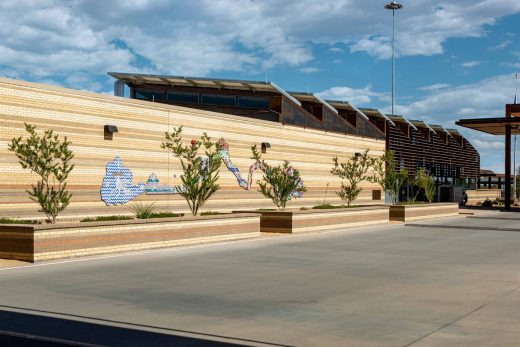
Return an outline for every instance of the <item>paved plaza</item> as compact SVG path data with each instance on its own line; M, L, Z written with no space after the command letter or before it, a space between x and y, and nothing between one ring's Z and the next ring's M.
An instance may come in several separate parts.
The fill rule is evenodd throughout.
M409 225L393 224L319 233L277 237L265 237L257 240L66 262L0 269L0 331L4 333L0 341L14 343L29 334L49 338L40 345L57 343L73 345L78 343L117 346L482 346L517 346L520 339L520 213L487 212L474 215L419 222Z

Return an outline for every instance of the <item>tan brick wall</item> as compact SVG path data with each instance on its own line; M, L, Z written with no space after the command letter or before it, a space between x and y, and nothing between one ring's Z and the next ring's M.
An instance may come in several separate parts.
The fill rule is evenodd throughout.
M251 160L250 145L268 142L272 145L264 159L274 162L286 159L291 161L301 172L309 191L300 199L291 202L290 206L312 206L322 202L335 203L340 202L334 192L339 186L339 180L329 173L334 155L344 159L369 148L372 155L380 155L384 150L384 141L341 134L332 133L227 115L136 100L132 100L0 78L0 216L41 216L24 191L36 179L29 171L21 169L14 155L6 150L11 137L24 135L23 122L34 124L41 130L51 128L70 139L75 153L75 170L70 174L69 187L73 194L72 202L65 215L119 214L129 212L125 207L108 207L100 200L100 189L107 163L119 155L125 166L132 170L135 182L146 181L150 173L155 172L162 183L174 185L180 182L180 162L160 147L165 132L183 124L185 139L198 138L205 131L216 140L223 136L230 145L231 159L246 179ZM221 170L220 190L204 207L209 210L229 211L235 209L272 207L271 202L256 191L256 182L252 191L246 191L239 187L233 174L223 166ZM186 203L177 195L152 196L143 194L134 200L158 201L160 208L176 211L186 211ZM379 186L365 182L357 204L382 203L372 200L372 189L380 189ZM104 140L103 129L104 124L116 125L119 129L112 141ZM254 183L260 176L260 172L255 172Z

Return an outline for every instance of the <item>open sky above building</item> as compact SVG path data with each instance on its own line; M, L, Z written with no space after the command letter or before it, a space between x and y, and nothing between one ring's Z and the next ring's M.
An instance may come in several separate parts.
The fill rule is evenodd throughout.
M99 2L47 0L37 2L8 0L0 2L0 18L2 22L0 41L0 75L15 78L111 94L113 81L105 72L112 71L274 81L283 89L314 93L324 99L348 101L359 107L379 108L384 112L390 111L391 71L391 12L384 9L385 1L329 0L319 1L206 1L134 0ZM409 118L456 129L455 121L462 118L504 116L504 104L513 102L515 87L515 72L520 71L520 50L518 21L520 17L520 3L516 0L485 1L463 0L453 2L416 0L401 2L405 8L396 12L396 35L398 56L396 112ZM458 128L481 151L482 167L503 172L503 139Z

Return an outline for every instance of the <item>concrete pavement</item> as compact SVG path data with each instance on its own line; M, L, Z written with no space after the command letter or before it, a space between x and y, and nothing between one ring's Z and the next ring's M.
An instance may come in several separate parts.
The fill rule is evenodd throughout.
M473 216L478 218L455 217L438 221L427 221L408 226L398 224L206 246L0 270L0 330L92 344L130 346L183 345L195 346L222 345L360 346L517 346L520 338L520 231L520 214L492 212Z

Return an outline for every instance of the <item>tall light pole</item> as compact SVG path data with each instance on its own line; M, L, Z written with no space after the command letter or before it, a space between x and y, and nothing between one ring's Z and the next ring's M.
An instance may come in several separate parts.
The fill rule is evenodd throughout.
M514 136L513 162L513 166L514 172L513 171L514 177L514 197L517 198L517 188L516 190L517 185L517 181L516 154L516 133ZM517 98L518 82L519 74L515 72L515 89L514 104L518 103L517 102Z
M394 114L395 94L395 11L400 9L404 6L394 1L385 5L385 9L392 10L392 115Z

